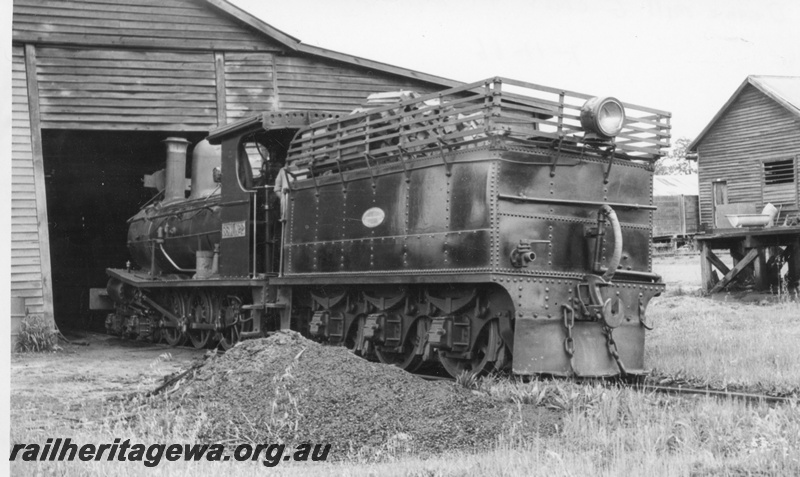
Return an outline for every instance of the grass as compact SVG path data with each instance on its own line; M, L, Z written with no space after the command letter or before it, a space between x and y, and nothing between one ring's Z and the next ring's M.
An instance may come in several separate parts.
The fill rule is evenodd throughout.
M542 476L585 475L589 476L800 475L800 406L797 401L775 406L718 400L706 397L678 398L630 389L577 384L565 381L519 381L490 378L478 380L463 375L458 384L511 404L505 428L493 448L469 453L453 452L426 460L406 455L401 442L386 442L381 463L359 454L358 450L332 449L342 461L323 464L284 463L268 470L271 475L426 476ZM689 262L670 258L671 292L654 300L647 312L656 329L647 335L646 362L660 379L783 394L799 392L800 380L800 304L782 299L776 303L750 304L710 300L697 295L698 283L683 271ZM43 442L47 437L62 436L93 443L112 442L116 437L142 442L200 442L199 430L207 418L202 409L190 414L175 403L162 402L151 411L153 402L141 398L107 403L103 413L86 417L89 422L73 431L56 428L32 429L19 422L12 423L12 442ZM205 463L165 462L152 469L139 463L102 461L89 463L11 462L12 475L217 475L235 472L240 477L264 475L266 468L259 463ZM296 406L289 395L279 393L269 398L276 407L274 425L291 424ZM554 416L547 428L531 433L531 426L545 426L529 419L531 408L550 410Z
M507 430L498 437L495 448L475 453L453 453L429 459L410 457L403 452L387 452L383 462L364 461L355 453L347 454L342 462L325 464L282 464L268 470L274 475L347 475L360 476L389 475L419 476L516 475L646 475L660 476L689 475L798 475L800 471L800 408L795 404L773 407L701 398L684 400L627 389L587 386L566 382L522 382L488 379L478 383L479 392L485 392L502 401L517 403L517 411L509 413ZM69 434L75 441L101 443L120 438L145 443L167 442L194 443L206 417L203 413L189 414L165 404L156 407L156 412L135 412L131 419L119 419L119 415L146 401L111 404L100 426L79 429ZM165 462L150 469L140 463L99 461L89 463L11 462L13 475L35 474L54 475L160 475L192 476L236 472L239 476L264 475L265 469L260 462L197 463ZM520 431L524 424L523 414L526 405L558 409L561 417L553 431L531 436ZM31 432L12 432L12 442L41 442L54 435L53 429Z
M800 397L800 324L800 304L788 301L764 305L714 301L705 298L686 296L674 296L656 299L648 312L656 328L647 336L646 360L656 378L668 381L710 386L714 388L769 392L780 395L793 394Z
M59 350L57 333L53 329L52 324L39 315L27 315L21 322L15 347L17 352L50 352Z

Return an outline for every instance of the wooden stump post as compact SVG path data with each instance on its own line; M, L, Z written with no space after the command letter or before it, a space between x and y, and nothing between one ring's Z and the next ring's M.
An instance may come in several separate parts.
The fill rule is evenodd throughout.
M711 277L712 269L712 265L709 259L710 248L708 243L701 240L700 245L701 277L703 292L708 293L714 285Z

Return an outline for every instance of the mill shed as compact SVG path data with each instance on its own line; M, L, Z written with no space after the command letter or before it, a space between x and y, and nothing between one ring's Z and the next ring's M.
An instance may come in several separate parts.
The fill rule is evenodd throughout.
M688 147L689 152L698 153L700 221L705 228L731 228L725 215L735 213L760 212L768 202L781 210L777 223L785 222L787 216L797 215L800 208L800 181L797 176L800 165L800 77L764 76L748 76L702 132Z
M800 287L800 228L797 224L800 204L800 77L762 76L748 76L703 131L688 147L689 152L697 152L701 227L708 233L695 236L700 248L703 288L712 294L735 286L740 289L779 290L784 286L793 291ZM734 266L730 268L714 254L714 250L724 250L730 253Z
M11 296L22 298L29 313L40 314L64 327L78 326L85 315L90 287L104 287L106 266L124 266L128 256L126 245L127 218L152 197L154 191L143 188L142 177L163 167L165 138L178 135L195 144L217 126L263 111L352 111L369 93L403 89L427 92L455 86L457 82L304 44L223 0L15 0L13 10L13 100Z

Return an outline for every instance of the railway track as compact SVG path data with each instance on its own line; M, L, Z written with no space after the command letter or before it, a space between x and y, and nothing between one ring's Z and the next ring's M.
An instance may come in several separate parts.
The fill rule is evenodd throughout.
M580 382L588 384L598 383L607 386L623 386L645 392L654 392L678 396L702 396L733 400L739 400L754 403L763 402L769 404L785 404L793 402L800 402L800 398L770 395L762 393L751 393L735 391L718 390L714 389L680 385L672 386L666 386L644 382L639 378L634 381L626 381L620 378L610 379L587 379ZM455 382L456 379L448 375L443 375L441 369L434 367L429 367L421 372L414 373L417 377L429 381L444 381ZM224 350L216 349L214 352L218 355L224 354ZM159 393L166 385L163 385L153 393Z
M733 391L718 390L683 386L666 386L646 384L635 384L630 387L644 391L651 391L668 394L679 395L708 396L723 399L740 400L755 403L764 402L770 404L784 404L792 402L797 402L798 398L776 396L760 393L748 393Z
M751 403L784 404L800 401L798 398L781 396L776 396L760 393L749 393L734 391L729 391L678 385L679 386L667 386L644 383L635 383L625 382L618 379L611 380L595 380L585 381L585 383L599 383L605 386L623 386L645 392L654 392L678 396L701 396L712 397L722 399L745 401ZM422 374L417 374L420 378L431 381L448 381L455 382L454 378L450 377Z

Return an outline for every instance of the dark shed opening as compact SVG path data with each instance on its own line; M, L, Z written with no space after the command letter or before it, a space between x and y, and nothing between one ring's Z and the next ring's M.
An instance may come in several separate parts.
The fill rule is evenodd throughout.
M104 288L107 281L105 269L109 267L123 267L129 256L126 244L128 225L126 221L156 194L155 189L144 188L143 177L165 167L165 147L162 141L169 136L186 137L193 145L203 139L205 133L169 132L143 132L58 130L43 130L42 135L51 259L54 308L56 323L60 329L92 329L103 330L105 313L89 313L89 288ZM192 161L187 160L187 169Z

